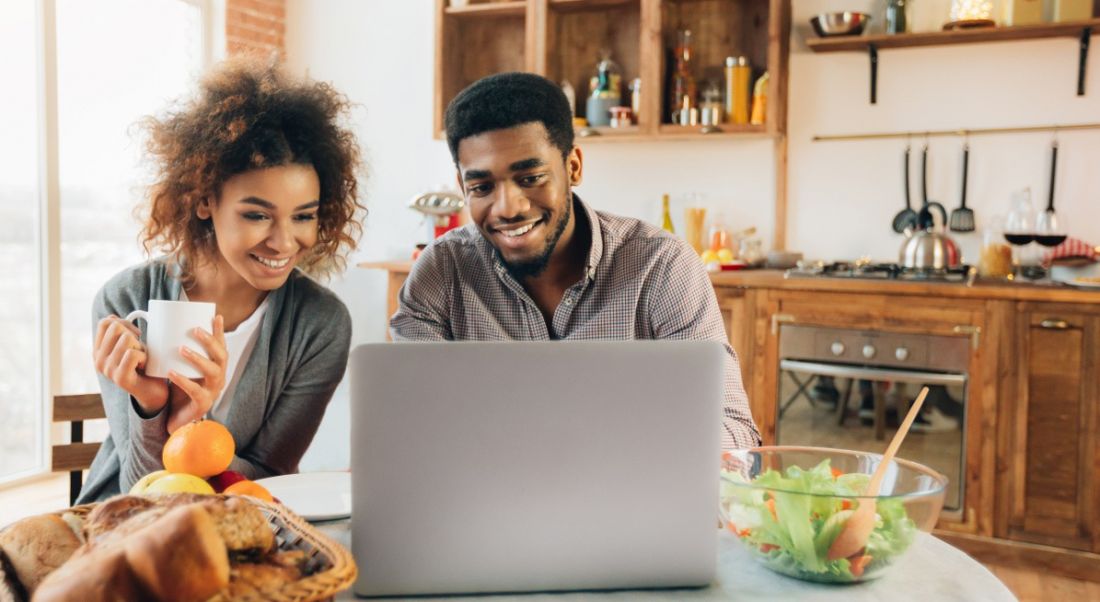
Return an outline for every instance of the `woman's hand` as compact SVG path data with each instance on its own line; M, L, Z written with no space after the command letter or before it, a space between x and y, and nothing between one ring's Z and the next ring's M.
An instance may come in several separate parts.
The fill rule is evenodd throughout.
M109 315L98 322L93 348L93 354L96 370L105 376L133 397L146 414L156 414L168 403L168 385L163 379L145 376L143 372L147 359L145 348L140 342L140 330L131 323L113 315Z
M196 380L185 377L174 371L169 371L168 378L174 386L171 397L167 429L171 433L192 421L201 419L209 411L225 385L228 354L224 334L224 318L218 314L213 321L213 334L197 328L192 331L193 336L199 340L209 359L184 345L180 351L182 356L194 366L203 376Z

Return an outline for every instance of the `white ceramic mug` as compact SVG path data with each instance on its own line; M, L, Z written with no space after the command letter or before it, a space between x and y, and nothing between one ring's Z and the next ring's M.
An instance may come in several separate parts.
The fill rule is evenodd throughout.
M215 315L215 303L159 300L149 300L148 311L136 310L127 315L125 320L132 321L140 318L147 321L146 338L147 360L144 372L148 376L166 378L169 371L173 371L185 377L194 379L201 378L202 374L180 354L180 347L185 345L204 357L208 357L202 345L190 332L197 327L210 333Z

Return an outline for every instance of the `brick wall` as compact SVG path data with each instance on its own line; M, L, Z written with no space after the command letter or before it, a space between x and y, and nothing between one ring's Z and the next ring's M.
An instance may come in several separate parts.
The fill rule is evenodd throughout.
M228 56L246 53L255 53L266 57L276 53L282 59L285 55L284 37L285 33L285 0L226 0L226 50Z

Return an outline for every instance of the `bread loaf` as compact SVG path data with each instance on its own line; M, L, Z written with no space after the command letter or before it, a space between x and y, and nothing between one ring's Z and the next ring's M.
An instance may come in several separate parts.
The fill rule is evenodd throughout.
M53 571L67 561L82 543L66 522L56 515L39 515L17 521L0 532L0 549L7 558L18 580L28 595L33 595L39 584Z
M209 598L227 586L229 581L229 563L227 550L209 513L198 503L173 509L157 520L130 536L124 546L126 561L142 586L152 599L182 602L199 602Z
M124 550L118 546L90 550L76 556L46 578L32 597L32 602L131 602L150 600L141 590L125 558Z

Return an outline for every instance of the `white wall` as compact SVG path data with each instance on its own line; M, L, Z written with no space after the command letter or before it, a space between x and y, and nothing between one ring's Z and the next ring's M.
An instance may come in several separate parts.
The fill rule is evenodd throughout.
M914 131L1100 122L1100 63L1095 52L1089 59L1086 96L1076 97L1077 42L1075 38L953 46L880 50L878 104L869 105L869 62L866 53L809 53L803 42L810 17L818 11L877 7L883 3L854 0L795 0L789 103L789 246L813 257L836 259L866 256L893 260L903 238L889 229L890 221L903 204L901 163L905 140L837 142L811 142L814 135L866 132ZM992 215L1007 213L1010 192L1030 185L1037 206L1047 199L1052 133L976 136L971 139L968 204L974 209L979 227ZM1071 235L1098 244L1100 236L1100 130L1058 133L1060 147L1056 186L1056 206ZM929 195L950 209L959 206L962 138L933 138L930 145ZM917 0L913 22L918 30L937 29L946 18L950 3L946 0ZM966 260L976 261L981 233L956 235ZM919 152L924 139L913 139L913 202L919 201Z
M795 0L790 89L790 151L788 247L815 258L894 258L902 240L889 227L902 202L900 164L904 141L812 143L814 134L990 127L1100 121L1100 55L1089 60L1089 96L1075 97L1076 43L1070 39L881 51L878 105L868 105L868 60L861 53L811 54L802 43L809 17L820 10L882 8L872 0ZM288 0L287 51L290 67L333 84L358 105L352 120L367 160L368 173L363 191L370 213L356 261L407 257L414 243L423 241L429 228L405 205L415 194L455 179L445 142L432 139L434 0ZM577 192L599 209L654 220L661 193L702 192L712 213L722 212L731 227L757 226L769 247L774 237L774 166L771 140L582 144L586 159L584 183ZM1005 212L1011 190L1031 185L1037 201L1045 200L1050 134L983 136L972 139L969 198L980 224L993 212ZM1100 149L1100 131L1062 133L1058 182L1058 208L1074 236L1100 243ZM385 278L382 272L352 268L332 285L353 311L353 344L382 340L385 332ZM303 470L346 466L347 414L346 389L340 389L314 446L303 461ZM949 209L957 205L961 139L932 139L929 191ZM946 19L948 0L919 0L912 16L917 28L930 30ZM966 258L977 257L978 234L959 237Z

